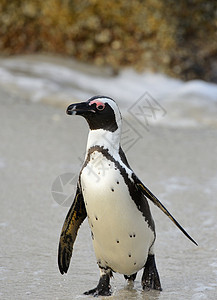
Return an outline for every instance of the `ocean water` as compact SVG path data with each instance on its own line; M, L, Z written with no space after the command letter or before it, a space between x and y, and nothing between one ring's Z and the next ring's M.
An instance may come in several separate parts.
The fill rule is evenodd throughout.
M217 160L216 156L217 142L216 125L217 89L216 85L199 81L183 82L160 75L148 74L137 74L131 70L126 70L113 77L111 70L94 69L65 59L36 56L24 56L0 59L0 172L1 176L0 185L1 193L0 226L1 239L0 246L0 299L93 299L89 296L84 296L83 292L96 286L99 276L87 221L81 226L75 245L70 267L67 275L61 276L57 266L57 252L59 236L73 191L73 186L63 186L63 193L67 196L68 202L59 203L52 192L55 180L64 174L69 173L76 178L84 157L88 129L84 120L77 117L70 117L65 114L65 106L74 101L81 101L96 94L104 94L114 97L120 105L124 123L122 143L131 166L140 179L147 185L198 243L198 247L190 242L159 209L150 204L156 225L157 239L155 248L157 265L161 280L163 291L142 292L140 271L134 285L127 285L122 275L115 274L111 282L113 294L109 299L143 299L147 300L178 299L209 299L213 300L217 298L217 209L216 199L217 189Z
M217 110L217 85L199 80L194 80L186 82L168 77L162 74L142 73L137 73L130 68L120 71L118 75L113 75L112 70L108 69L97 68L68 59L64 59L59 57L32 55L34 56L20 56L0 59L0 85L1 89L14 96L21 97L32 102L40 102L65 107L68 103L76 101L83 101L94 95L106 95L114 98L118 103L123 114L127 114L131 108L142 104L147 106L146 113L151 116L148 121L154 125L158 124L174 127L217 126L216 116ZM153 113L150 106L155 106L156 117ZM166 118L164 118L164 112L168 112Z

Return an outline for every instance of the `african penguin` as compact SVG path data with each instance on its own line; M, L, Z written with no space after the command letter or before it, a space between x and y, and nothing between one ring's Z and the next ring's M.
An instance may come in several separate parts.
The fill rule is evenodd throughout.
M155 262L154 245L156 236L154 223L147 199L148 198L166 214L192 242L196 243L173 217L161 203L139 179L130 167L120 144L122 119L118 106L112 98L101 96L95 96L85 102L72 104L67 109L67 115L82 115L88 123L90 129L87 144L85 161L80 172L75 199L66 217L62 230L59 244L58 263L61 274L67 273L78 229L87 216L91 232L94 249L100 272L100 279L96 288L85 292L86 295L91 294L95 296L102 295L102 296L111 295L110 278L113 272L123 274L127 280L134 281L139 270L144 269L142 277L142 286L144 290L154 289L161 290L161 284Z

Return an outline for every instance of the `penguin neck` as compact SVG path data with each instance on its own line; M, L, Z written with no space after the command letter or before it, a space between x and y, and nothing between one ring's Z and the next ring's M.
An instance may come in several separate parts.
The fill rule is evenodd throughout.
M87 146L87 153L89 149L94 146L100 146L109 151L111 155L113 155L119 152L120 144L121 131L119 127L116 131L112 132L107 130L101 129L94 130L90 130L88 137Z

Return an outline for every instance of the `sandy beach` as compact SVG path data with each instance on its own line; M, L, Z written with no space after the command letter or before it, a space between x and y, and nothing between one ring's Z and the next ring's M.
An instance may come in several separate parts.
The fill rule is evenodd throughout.
M51 193L53 184L57 177L65 173L78 174L85 151L88 128L83 118L66 116L64 107L29 101L1 88L0 95L0 134L1 138L0 149L1 194L0 227L1 236L0 251L0 299L93 299L82 294L97 284L99 277L87 221L82 225L76 242L69 272L64 277L59 273L57 262L57 250L60 231L68 208L57 203ZM215 126L185 126L173 127L160 124L155 124L142 132L140 137L127 151L127 157L132 168L140 178L162 202L197 242L198 247L189 241L158 208L151 206L157 233L156 258L163 289L162 292L153 291L143 292L140 283L141 271L133 286L128 286L122 275L115 274L111 282L113 294L109 299L143 299L148 300L189 299L196 300L201 299L214 300L217 296L217 204L216 200L217 188L217 159L216 155L217 137ZM73 192L73 186L68 186L64 193L69 197ZM130 119L130 125L138 128L138 124L133 124Z

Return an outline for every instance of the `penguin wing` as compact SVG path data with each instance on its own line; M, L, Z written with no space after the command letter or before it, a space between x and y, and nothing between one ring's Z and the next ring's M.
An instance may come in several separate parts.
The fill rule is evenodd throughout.
M58 253L58 263L59 269L61 274L67 273L69 267L70 261L72 255L73 247L77 234L78 230L80 226L84 220L86 218L87 214L85 207L83 196L79 186L77 186L77 190L76 193L75 198L70 209L69 210L63 225L62 230L60 237Z
M138 188L139 189L140 189L143 194L165 213L178 228L182 231L184 235L190 239L194 244L198 246L198 245L194 240L176 220L170 213L166 208L151 191L143 184L135 174L133 174L133 178Z
M125 154L121 147L119 149L119 154L122 161L130 170L131 168L128 162Z

